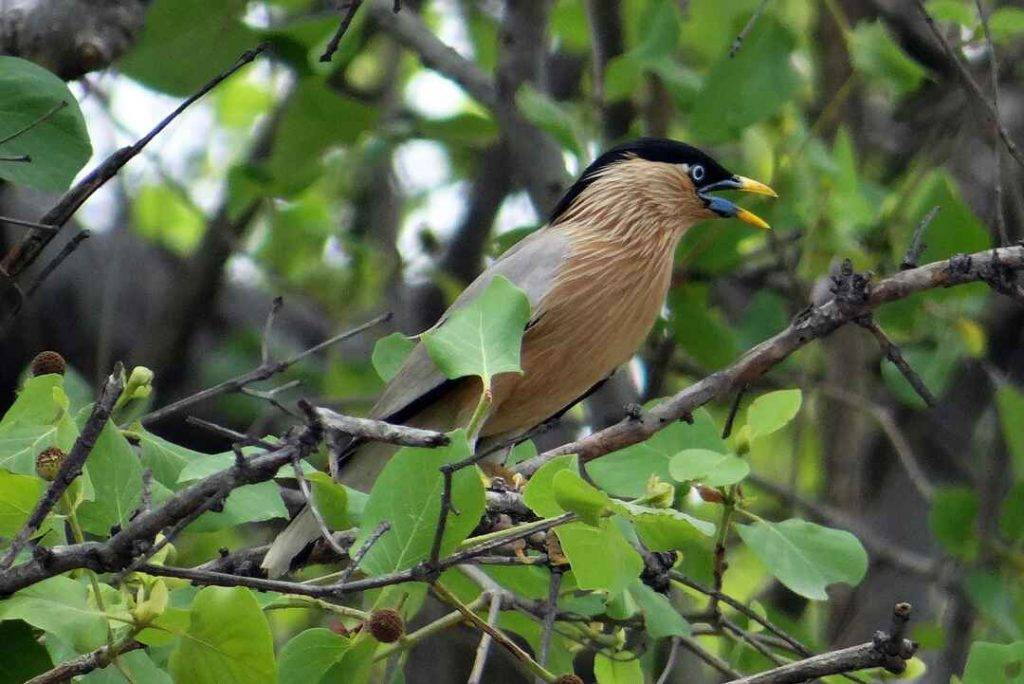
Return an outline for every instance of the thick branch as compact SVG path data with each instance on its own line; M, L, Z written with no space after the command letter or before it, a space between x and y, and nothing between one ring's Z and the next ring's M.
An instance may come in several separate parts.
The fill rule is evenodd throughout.
M1019 245L955 257L898 273L881 281L864 291L859 301L850 297L837 297L798 316L787 329L751 349L732 365L701 380L663 402L637 419L630 418L584 438L545 452L518 465L515 471L528 475L553 458L566 454L578 454L583 461L588 461L642 441L705 404L723 398L756 380L794 353L814 340L827 336L838 328L859 318L885 303L902 299L923 291L970 282L991 282L1007 271L1016 272L1024 269L1024 246Z

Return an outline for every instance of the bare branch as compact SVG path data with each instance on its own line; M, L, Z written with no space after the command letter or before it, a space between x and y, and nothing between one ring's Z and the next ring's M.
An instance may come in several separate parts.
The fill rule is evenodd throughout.
M342 19L338 28L330 40L324 51L319 58L319 62L330 62L334 54L337 50L341 41L362 4L362 0L347 0L343 7L344 12Z
M448 437L442 433L397 425L377 420L343 415L325 408L316 408L315 411L327 432L336 432L363 439L405 446L422 447L438 447L448 444Z
M490 632L485 632L481 638L475 657L469 678L467 680L467 684L480 684L488 656L490 652L490 647L493 639ZM487 624L496 629L496 627L502 604L502 596L496 593L491 596L487 620Z
M145 644L131 639L117 644L102 646L91 652L81 655L62 663L50 670L28 680L25 684L56 684L69 681L78 676L107 667L119 656L132 651L145 648Z
M906 360L901 350L878 325L873 316L868 315L856 320L857 324L872 333L887 359L892 362L926 405L930 407L936 406L937 402L934 396L927 387L920 375L914 370Z
M923 233L934 219L940 210L940 206L934 206L923 218L915 229L910 246L907 251L900 264L900 270L905 270L917 267L920 258L926 246L923 240Z
M343 585L347 583L351 576L358 567L361 561L377 541L387 532L391 529L390 523L386 521L382 521L351 558L350 562L347 568L343 571L338 580L338 585Z
M762 0L758 7L757 7L733 42L729 52L729 57L734 58L741 48L743 43L767 8L769 0Z

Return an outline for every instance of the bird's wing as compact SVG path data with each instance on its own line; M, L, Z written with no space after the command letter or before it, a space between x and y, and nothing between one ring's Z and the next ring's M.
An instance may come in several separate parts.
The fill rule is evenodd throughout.
M535 320L541 312L540 304L550 289L562 263L568 254L569 248L567 239L558 232L545 228L529 235L505 253L470 284L441 317L438 326L454 311L466 306L482 293L497 274L503 276L522 290L529 300ZM430 359L424 344L420 342L415 347L399 371L392 379L371 411L371 417L401 422L418 413L418 409L444 389L448 380Z

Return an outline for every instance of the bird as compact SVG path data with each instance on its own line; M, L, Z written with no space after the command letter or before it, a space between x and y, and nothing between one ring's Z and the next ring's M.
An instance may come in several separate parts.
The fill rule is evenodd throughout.
M660 315L671 280L677 244L689 228L708 219L735 218L762 230L770 226L755 214L711 192L733 190L778 197L766 184L732 173L699 148L671 139L641 138L615 146L596 158L565 193L542 226L501 255L458 296L436 325L480 295L497 276L504 276L526 294L532 311L521 342L521 373L505 373L493 378L491 406L476 435L469 436L476 448L517 437L575 404L635 354ZM448 379L432 361L423 342L418 342L369 413L371 418L445 432L467 424L483 389L479 378ZM396 448L388 444L354 442L332 462L332 476L352 488L367 490ZM272 578L288 571L291 561L321 534L314 516L306 508L277 536L261 565Z

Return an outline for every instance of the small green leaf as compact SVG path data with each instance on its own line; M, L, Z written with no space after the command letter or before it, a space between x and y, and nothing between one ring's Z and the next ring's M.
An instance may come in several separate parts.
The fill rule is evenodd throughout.
M556 475L563 470L575 471L577 467L577 457L571 454L558 457L545 464L530 477L524 492L524 503L536 514L541 517L553 517L561 514L565 511L558 503L555 496L553 482Z
M645 629L652 638L659 639L671 636L689 636L692 630L690 626L673 605L667 596L654 590L642 582L638 580L629 588L629 592L639 606L644 616Z
M782 428L795 418L802 404L802 392L798 389L780 390L762 395L753 401L748 410L746 422L751 431L751 439L768 435Z
M0 57L0 139L4 139L31 125L63 102L68 103L41 122L0 146L0 157L30 156L31 162L16 162L0 160L0 179L46 191L58 192L67 189L76 174L90 158L92 150L86 126L77 102L64 82L51 72L31 62L13 57Z
M265 616L254 596L248 589L240 587L229 588L209 586L199 591L193 601L190 624L178 646L170 655L169 668L175 681L196 684L274 684L277 679L272 636Z
M644 566L642 559L629 543L612 519L605 517L597 528L583 523L571 523L555 528L562 550L568 558L579 588L604 591L611 596L617 595L639 576Z
M612 507L615 512L633 522L635 528L652 550L666 551L671 550L682 550L685 546L715 534L715 524L694 517L672 508L654 508L630 502L612 500Z
M972 644L962 680L963 684L991 684L997 682L1001 684L1019 684L1024 681L1024 641L1019 641L1009 644L1000 644L977 641Z
M1024 34L1024 9L1016 7L1002 7L995 10L990 17L989 24L994 39L998 42L1008 42Z
M610 512L611 501L607 494L598 490L586 482L575 472L569 469L564 469L555 473L552 482L554 497L557 503L562 509L576 513L585 522L594 526L599 525L602 518Z
M943 547L952 554L961 558L972 558L977 551L978 543L975 533L975 524L979 509L979 501L976 493L965 487L949 487L936 490L929 516L930 526L936 538Z
M451 441L448 446L439 448L402 448L390 459L375 482L361 516L361 533L356 542L356 548L385 520L392 526L374 545L363 559L360 569L372 575L379 575L411 567L429 556L440 510L443 477L439 469L443 464L461 460L469 456L470 450L463 430L450 433ZM453 474L452 491L452 510L449 514L441 547L441 555L449 553L477 526L484 509L484 491L477 468L464 468Z
M386 382L391 380L401 367L417 343L411 339L400 333L396 332L377 340L373 350L371 359L374 367L381 379Z
M34 509L44 490L44 482L38 477L14 474L0 470L0 536L11 538L23 526Z
M581 124L565 107L531 86L527 84L520 87L516 94L516 104L526 118L540 128L550 134L560 144L582 159L584 155L582 140Z
M948 21L958 23L966 27L970 27L977 23L976 15L970 7L962 0L928 0L926 7L929 14L937 21Z
M594 657L594 674L598 684L643 684L645 680L639 657L632 653L623 651L610 655L600 651Z
M305 476L309 482L315 504L330 529L335 530L343 530L354 525L354 521L349 513L347 489L342 485L334 481L328 474L318 471Z
M677 482L686 482L699 480L712 487L716 487L734 484L744 479L750 472L749 464L743 459L733 455L719 453L705 449L688 449L682 451L673 458L669 467L670 473Z
M525 294L503 276L497 276L478 297L465 307L457 310L437 328L423 334L423 341L431 358L448 378L454 379L466 376L478 376L483 379L485 387L489 387L492 378L501 373L520 372L520 349L523 333L530 316L530 304Z
M321 681L322 677L333 665L339 661L349 645L349 640L325 628L314 628L305 630L289 640L282 649L278 660L279 684L304 684Z
M1012 457L1015 475L1018 481L1024 481L1024 425L1024 394L1010 384L1005 384L996 389L996 404L1002 427L1003 436Z
M854 586L860 582L867 570L868 558L863 547L854 535L847 532L828 528L798 519L790 519L777 523L760 520L751 525L736 525L736 529L744 542L775 577L792 591L809 599L824 600L828 598L825 589L833 583L842 582Z

